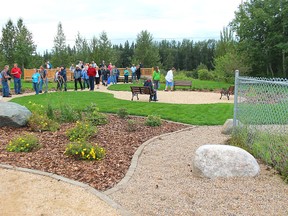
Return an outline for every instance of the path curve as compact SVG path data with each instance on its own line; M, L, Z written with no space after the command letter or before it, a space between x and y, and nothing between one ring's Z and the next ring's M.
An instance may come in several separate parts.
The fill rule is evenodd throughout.
M157 92L159 101L157 102L164 103L187 104L202 104L225 103L233 103L234 101L234 96L232 95L230 96L230 100L228 100L226 96L223 96L221 100L220 98L220 93L210 92L187 91L159 91ZM99 89L95 89L95 92L102 92L109 93L113 94L115 98L126 100L131 100L132 96L131 92L127 91L115 91L109 90L104 86L100 86L100 88ZM14 98L26 96L30 95L34 95L36 93L25 93L27 94L17 95L13 95L12 97L8 98L1 98L1 95L0 98L0 102L3 101L8 101ZM149 99L148 95L139 95L139 101L143 102L147 102L150 100ZM137 100L135 96L133 101L137 102ZM88 89L83 90L88 92Z

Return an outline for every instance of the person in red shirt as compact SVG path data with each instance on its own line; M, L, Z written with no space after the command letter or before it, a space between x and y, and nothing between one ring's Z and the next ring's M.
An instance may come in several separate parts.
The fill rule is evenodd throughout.
M96 73L97 73L95 68L94 68L92 64L89 64L89 67L87 71L87 74L89 77L90 91L94 91L95 83L95 79Z
M22 94L21 91L21 76L22 72L20 68L18 67L17 63L15 63L13 68L11 70L11 75L13 76L14 80L14 86L15 94Z

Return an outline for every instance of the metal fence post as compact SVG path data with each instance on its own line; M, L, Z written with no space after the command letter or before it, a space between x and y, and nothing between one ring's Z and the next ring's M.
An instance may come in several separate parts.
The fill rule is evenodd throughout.
M238 103L238 92L239 76L239 70L235 70L235 80L234 95L234 109L233 124L233 128L234 128L238 125L236 117L237 117Z

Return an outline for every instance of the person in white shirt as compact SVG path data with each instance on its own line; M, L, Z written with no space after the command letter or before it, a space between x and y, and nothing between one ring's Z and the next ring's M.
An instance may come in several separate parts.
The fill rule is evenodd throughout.
M175 70L175 69L173 66L167 73L165 77L166 83L165 91L169 91L168 90L169 85L172 92L173 90L174 85L173 78L173 73Z

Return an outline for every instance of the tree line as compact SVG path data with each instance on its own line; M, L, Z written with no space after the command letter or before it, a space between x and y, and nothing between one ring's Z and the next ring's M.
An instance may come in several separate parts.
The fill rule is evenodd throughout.
M78 32L75 41L75 45L71 46L66 44L66 37L61 22L57 25L57 33L54 38L54 44L51 51L46 50L43 54L36 53L36 45L33 41L33 37L31 33L24 24L23 20L19 19L15 26L10 19L3 28L0 43L0 68L6 64L12 65L15 61L23 68L32 68L41 66L47 61L51 62L53 66L68 66L72 63L76 63L80 60L87 62L94 61L99 64L103 59L107 62L113 62L116 66L121 67L131 66L133 64L142 63L144 67L161 66L164 70L174 66L177 70L194 71L200 66L201 68L205 67L210 73L214 73L215 77L225 78L233 77L235 69L239 69L241 73L253 76L276 77L287 77L288 59L288 19L287 15L288 9L288 1L282 0L278 1L270 0L250 0L241 4L236 12L234 18L227 27L224 27L220 34L220 40L211 40L195 41L187 39L183 39L182 41L170 40L155 41L152 34L145 30L138 33L135 42L129 42L128 40L123 44L112 44L106 32L101 32L98 37L95 36L89 41Z

